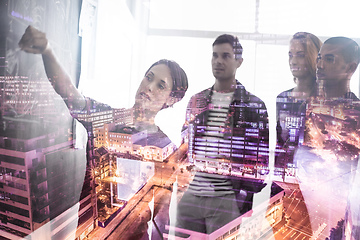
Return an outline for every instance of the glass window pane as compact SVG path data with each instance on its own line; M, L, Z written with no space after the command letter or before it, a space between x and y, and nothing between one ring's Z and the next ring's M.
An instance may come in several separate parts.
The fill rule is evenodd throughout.
M355 24L360 22L360 16L358 12L360 8L360 1L346 0L340 2L334 1L319 0L315 1L311 0L296 1L280 0L267 0L265 1L260 1L259 14L259 32L263 33L284 34L292 34L299 31L305 31L310 32L319 36L333 36L342 35L355 38L360 36L360 28L354 28L354 24Z
M230 32L254 32L255 26L255 7L256 1L221 0L223 1L213 0L180 0L152 0L150 6L150 14L149 27L151 28L196 30Z

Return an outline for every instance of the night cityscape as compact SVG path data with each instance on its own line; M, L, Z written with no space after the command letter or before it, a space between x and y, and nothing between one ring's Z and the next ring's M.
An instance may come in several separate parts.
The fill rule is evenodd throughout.
M143 130L135 123L141 116L133 108L111 107L84 95L85 108L76 108L72 93L68 98L61 97L55 86L58 79L50 79L44 69L44 61L39 55L26 53L17 45L28 25L33 25L45 32L58 59L76 88L81 86L81 71L93 72L91 64L85 67L79 63L91 61L93 56L84 54L81 46L88 32L84 23L79 27L81 10L92 27L98 1L51 1L41 0L21 1L7 0L0 4L0 236L0 240L26 240L49 239L55 240L170 239L247 240L253 239L276 240L288 239L295 240L356 240L360 235L358 224L359 181L358 160L360 153L360 101L356 98L342 98L326 99L322 96L312 96L305 99L297 96L268 94L274 106L252 95L243 92L239 101L231 102L230 110L221 114L236 119L231 127L232 136L222 124L218 129L209 127L209 122L217 124L218 118L204 115L215 107L200 98L188 105L187 109L195 109L192 113L179 111L184 123L177 135L181 138L178 145L168 134L169 129L176 131L175 116L168 115L167 129L156 125L155 133L147 129ZM240 216L208 234L176 227L177 207L199 172L205 174L214 174L236 181L241 188L236 196L236 204L241 207ZM246 46L251 40L257 45L287 45L290 34L260 34L257 25L255 33L239 33ZM175 36L185 34L181 42L195 34L201 39L211 38L221 32L189 30L180 34L176 28L164 33L149 24L143 32L153 37ZM150 14L150 1L123 1L131 15L138 18L128 26L140 26ZM142 42L125 35L121 37L134 45L124 46L136 61L142 49L134 49L136 44L150 48L157 38ZM97 83L91 93L103 92L111 98L129 101L119 93L113 94L112 87ZM114 79L137 76L132 61L118 66L127 66L130 73L117 73ZM179 110L166 102L158 111ZM140 92L140 98L145 102L151 98L146 93ZM122 87L129 93L136 83L131 83ZM265 86L265 92L278 91L277 87ZM189 65L188 77L194 71ZM260 0L254 4L258 12ZM251 84L246 83L247 88L252 90ZM150 60L144 57L142 64ZM205 138L206 133L214 136Z
M122 127L126 119L116 118L121 124L114 125L109 119L114 119L114 113L105 108L94 111L89 114L80 113L86 122L92 116L107 116L103 122L95 121L98 127L93 129L93 122L82 123L87 127L90 136L87 151L87 162L80 165L72 165L72 159L80 157L85 158L85 151L68 149L76 143L76 139L72 139L71 129L66 129L56 126L48 120L34 116L30 118L26 116L19 118L2 116L1 159L1 193L2 209L7 210L6 214L1 214L2 230L18 237L23 237L50 220L60 239L66 234L66 227L57 227L56 222L65 217L60 213L77 201L76 194L72 198L74 202L66 201L67 205L57 203L70 194L78 193L80 201L79 215L77 231L83 229L91 239L103 239L106 235L110 239L120 235L143 237L151 233L154 238L169 236L169 210L174 197L180 199L192 178L194 165L187 160L186 141L177 149L173 146L158 141L143 143L139 140L142 134ZM216 232L217 237L210 236L210 239L227 239L236 235L241 239L259 239L261 235L265 239L286 239L290 236L300 239L310 239L315 235L327 237L330 230L336 226L328 226L327 218L320 213L316 215L317 223L320 227L315 229L311 226L309 213L299 186L291 175L287 175L284 182L281 175L275 175L271 189L270 200L275 205L266 205L266 201L254 204L250 212L245 212L237 222L241 223L247 218L252 230L254 222L261 223L255 216L258 211L266 219L266 223L259 227L261 231L249 231L244 223L236 225L236 220L220 232ZM304 138L305 145L316 153L340 156L351 161L358 155L357 127L358 121L357 103L347 104L341 101L320 106L317 102L306 107L307 116ZM255 173L248 162L247 167L239 168L233 167L231 171L222 173L238 175L252 186L261 185L260 189L269 184L266 179L268 174ZM55 187L58 179L66 177L70 185L62 181L62 185ZM59 158L68 160L60 165L53 161ZM73 121L70 116L61 120ZM73 173L83 171L85 176ZM146 223L152 219L152 228ZM17 129L24 129L20 136ZM86 182L80 182L83 176ZM32 199L29 204L27 196ZM64 190L50 191L59 188ZM153 209L149 210L152 203Z

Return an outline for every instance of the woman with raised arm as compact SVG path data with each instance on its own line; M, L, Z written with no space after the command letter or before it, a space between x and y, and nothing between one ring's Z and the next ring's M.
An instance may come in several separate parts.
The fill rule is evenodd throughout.
M133 133L145 132L147 134L138 135L136 141L141 141L146 144L152 142L171 143L171 140L160 129L155 123L155 117L160 110L171 106L183 98L188 87L188 80L185 72L176 62L163 59L152 64L145 74L136 93L134 106L129 110L132 117L131 123L126 125L118 126L117 130ZM61 66L52 50L44 33L29 25L19 43L19 47L24 51L28 53L41 54L46 73L48 78L56 92L63 98L72 115L76 118L76 113L104 106L110 108L91 99L83 96L75 86L69 76ZM146 222L153 215L144 209L144 213L141 213L145 218L132 223L127 223L124 220L124 224L130 224L132 228L137 229L131 237L138 238L147 232L143 230L148 226ZM162 230L165 228L166 220L156 223ZM157 203L160 201L161 195L154 193L154 197ZM157 171L161 171L164 169L160 168L155 168L155 176ZM159 207L160 203L156 208L166 208L167 204ZM137 179L129 179L132 183L137 182ZM134 210L134 214L138 214Z
M135 128L140 131L146 130L150 133L160 131L154 122L155 116L161 110L171 106L182 99L188 87L188 82L186 74L182 68L177 63L173 61L163 59L155 63L147 70L143 79L135 95L135 103L132 109L134 118L133 123ZM55 90L64 100L70 110L84 110L95 103L82 95L72 82L68 74L64 71L53 52L44 33L29 25L19 43L20 48L25 52L37 54L41 54L47 76Z

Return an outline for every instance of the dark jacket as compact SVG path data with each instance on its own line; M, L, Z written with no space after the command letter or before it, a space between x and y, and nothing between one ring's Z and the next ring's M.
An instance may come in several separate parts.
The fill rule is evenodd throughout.
M265 104L262 100L249 92L245 88L241 83L237 81L237 85L231 102L223 131L225 140L232 140L230 145L221 149L225 151L219 153L227 156L228 160L235 163L253 165L258 164L268 166L268 143L269 139L268 122L268 116ZM195 138L201 136L207 122L209 111L211 108L211 99L213 91L213 86L194 95L189 101L186 113L186 121L184 127L188 127L189 135L189 153L193 154L193 150L196 146ZM242 141L241 147L235 147L236 142ZM250 146L256 146L256 149L250 149Z

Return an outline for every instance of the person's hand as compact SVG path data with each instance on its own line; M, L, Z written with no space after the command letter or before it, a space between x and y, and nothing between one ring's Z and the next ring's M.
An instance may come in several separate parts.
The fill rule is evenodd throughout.
M48 41L46 37L46 34L29 25L25 31L20 41L19 42L19 47L24 51L28 53L39 54L43 54L49 47Z

